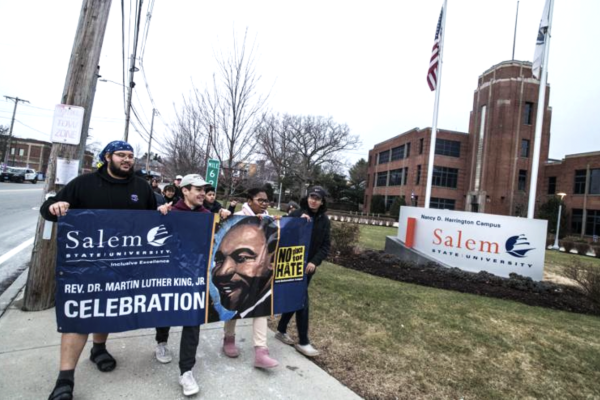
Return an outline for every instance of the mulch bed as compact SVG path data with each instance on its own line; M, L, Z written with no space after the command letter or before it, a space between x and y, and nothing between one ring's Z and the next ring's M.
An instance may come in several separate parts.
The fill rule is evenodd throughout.
M373 275L399 281L437 288L515 301L533 306L537 306L578 313L594 315L600 315L600 307L574 287L547 282L540 282L534 281L530 278L514 274L509 278L502 278L486 272L473 273L454 268L446 268L433 263L426 265L417 265L413 263L403 262L393 255L378 251L366 250L359 254L332 257L332 262L347 268L353 269Z

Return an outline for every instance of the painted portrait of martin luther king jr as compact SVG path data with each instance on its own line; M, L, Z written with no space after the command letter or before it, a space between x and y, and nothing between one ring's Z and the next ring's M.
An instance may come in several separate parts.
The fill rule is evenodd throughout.
M210 275L210 289L211 307L218 315L210 315L209 320L213 321L218 319L223 320L264 316L270 315L272 307L272 292L273 264L278 241L278 227L275 220L270 217L240 216L232 216L222 224L215 237L215 244Z

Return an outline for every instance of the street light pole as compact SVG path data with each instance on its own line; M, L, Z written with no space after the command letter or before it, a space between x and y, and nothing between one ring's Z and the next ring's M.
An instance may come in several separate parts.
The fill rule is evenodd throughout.
M559 196L560 200L558 215L556 232L555 241L553 246L552 249L556 250L560 250L559 243L559 237L560 223L562 207L562 201L563 199L566 195L566 193L558 193L557 195Z

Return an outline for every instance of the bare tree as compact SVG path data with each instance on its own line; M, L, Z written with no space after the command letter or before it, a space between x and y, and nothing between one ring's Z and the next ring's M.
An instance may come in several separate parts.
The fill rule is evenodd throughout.
M221 163L221 181L226 189L226 194L232 193L243 181L248 164L255 159L254 155L259 144L256 130L263 118L263 112L268 96L263 96L258 93L258 86L261 76L255 71L254 45L247 47L247 29L241 44L234 37L233 50L229 55L220 54L217 58L218 72L213 76L212 87L208 87L203 91L196 90L197 108L202 115L202 121L208 136L210 155L216 157Z
M299 116L283 115L282 117L272 116L265 118L259 130L260 134L261 150L281 175L294 178L302 188L309 184L313 183L318 174L323 171L339 171L343 163L343 151L356 149L360 144L359 136L351 135L349 127L344 124L338 124L330 117Z
M183 97L183 105L181 109L176 111L176 120L171 129L172 135L165 139L165 150L166 156L164 160L168 171L173 175L179 174L184 175L191 173L204 173L205 169L207 156L206 147L209 136L204 123L202 110L199 107L198 100L195 89L188 98Z

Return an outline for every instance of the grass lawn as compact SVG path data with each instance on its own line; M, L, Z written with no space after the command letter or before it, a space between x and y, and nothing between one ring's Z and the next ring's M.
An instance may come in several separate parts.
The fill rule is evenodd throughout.
M359 225L360 233L359 246L364 249L383 250L385 246L385 242L386 236L396 236L398 232L398 228L390 227L375 226L365 225Z
M330 373L365 398L454 399L569 399L600 398L600 318L523 305L518 303L407 284L373 276L324 262L311 285L311 340L323 353L316 360ZM291 326L290 333L293 337L296 329Z
M562 275L563 267L574 262L579 262L583 265L595 266L600 268L600 258L598 258L587 256L582 256L575 254L570 254L553 250L546 250L545 261L545 271L553 273L553 274Z

